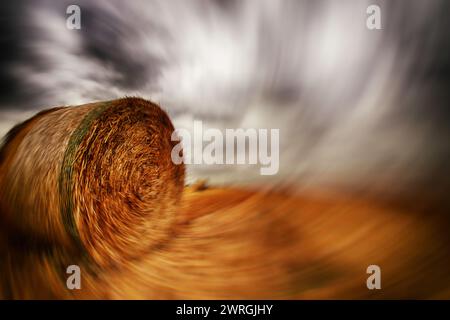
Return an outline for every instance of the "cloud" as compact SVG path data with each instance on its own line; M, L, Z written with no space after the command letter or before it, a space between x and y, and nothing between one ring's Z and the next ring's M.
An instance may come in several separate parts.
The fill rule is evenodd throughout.
M160 103L169 113L178 127L188 127L193 120L204 120L208 125L223 128L247 127L280 128L281 155L280 180L307 178L315 182L322 179L357 182L365 176L376 177L381 169L394 178L403 175L405 184L426 177L436 164L436 154L447 154L448 149L435 138L437 128L445 128L449 114L445 102L445 84L449 79L448 41L444 41L449 22L442 9L446 1L375 1L382 8L383 30L370 31L365 27L366 7L374 1L148 1L77 1L82 13L82 30L68 30L65 26L65 9L72 1L23 1L19 5L2 4L9 18L0 20L2 24L2 49L0 80L2 87L0 128L3 132L27 113L15 110L33 110L58 105L74 105L97 100L112 99L126 95L139 95ZM221 181L243 178L253 181L261 178L251 172L243 174L235 167L219 168L191 167L194 178L205 172ZM422 153L425 145L429 154L424 158ZM426 101L433 101L431 108Z

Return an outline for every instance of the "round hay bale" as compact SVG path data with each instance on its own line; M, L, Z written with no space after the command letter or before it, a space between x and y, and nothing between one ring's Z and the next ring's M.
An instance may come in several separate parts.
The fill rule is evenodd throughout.
M171 151L176 142L170 141L174 128L167 114L155 104L139 98L124 98L117 100L46 110L12 129L7 135L0 150L0 217L10 230L26 235L34 241L41 241L62 245L75 252L82 252L98 265L105 266L138 256L159 245L170 236L170 230L176 217L176 208L184 186L184 165L174 165L171 159Z

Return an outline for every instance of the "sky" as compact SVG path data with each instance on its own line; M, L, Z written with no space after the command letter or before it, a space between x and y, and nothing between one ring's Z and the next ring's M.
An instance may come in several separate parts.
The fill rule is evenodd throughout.
M378 186L401 190L413 186L447 185L449 151L449 43L448 39L450 4L444 0L409 0L387 1L378 0L242 1L84 1L33 0L0 2L0 137L14 125L40 110L61 105L74 105L135 95L157 102L168 112L176 127L192 130L194 120L202 120L208 128L280 128L280 172L275 176L259 176L259 166L189 166L188 181L205 177L216 183L257 183L329 184L361 187ZM66 29L66 9L72 3L81 8L81 30ZM381 31L366 28L367 6L375 4L381 7Z

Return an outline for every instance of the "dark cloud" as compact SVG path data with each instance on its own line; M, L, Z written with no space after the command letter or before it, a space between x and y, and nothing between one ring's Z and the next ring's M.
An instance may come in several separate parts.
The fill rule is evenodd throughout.
M113 84L128 90L132 89L136 90L140 89L150 82L155 80L160 74L163 61L161 57L146 55L144 60L128 49L135 49L141 45L133 36L140 31L139 27L129 23L126 17L120 18L98 8L87 5L83 7L83 27L81 31L83 44L82 54L93 58L97 63L102 64L107 68L111 68L118 74L117 78L113 80Z
M24 63L32 58L32 53L27 46L28 42L33 35L33 28L27 23L25 13L28 5L23 1L0 1L0 28L1 32L0 37L0 109L5 108L18 108L31 105L30 100L33 100L38 94L38 90L35 88L24 86L23 80L12 72L13 67Z
M287 141L295 136L295 143L282 149L284 159L288 159L282 167L294 179L305 171L316 172L328 169L347 178L347 172L357 168L361 174L389 166L399 168L405 178L417 172L430 178L447 158L449 147L443 142L449 134L448 125L450 118L448 85L450 81L450 57L448 36L450 4L446 0L360 1L215 1L75 1L82 9L82 30L65 29L66 7L74 1L32 0L26 1L1 1L0 6L0 128L2 133L22 117L29 116L24 110L114 98L125 95L138 95L158 101L167 109L177 125L188 125L195 118L222 126L279 127ZM383 30L370 31L365 28L366 6L375 3L382 7ZM425 156L429 165L425 169L416 164Z

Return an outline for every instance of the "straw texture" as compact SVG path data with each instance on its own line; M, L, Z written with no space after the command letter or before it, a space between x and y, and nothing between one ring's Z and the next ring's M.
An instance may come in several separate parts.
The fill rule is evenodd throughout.
M184 187L184 166L172 164L170 154L174 144L170 138L174 128L166 113L157 105L139 98L125 98L116 100L73 107L54 108L40 113L11 130L4 141L0 154L0 184L3 190L0 196L0 215L3 223L20 234L37 241L62 245L75 255L86 258L98 265L105 266L135 257L152 250L170 236L170 230L176 217L176 207Z

